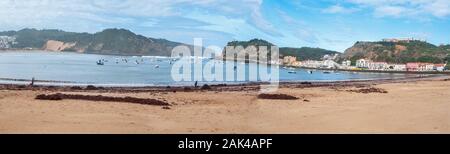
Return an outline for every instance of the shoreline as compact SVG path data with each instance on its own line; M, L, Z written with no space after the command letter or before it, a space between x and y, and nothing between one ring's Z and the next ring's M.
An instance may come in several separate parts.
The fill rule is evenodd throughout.
M318 68L300 67L294 67L295 68L310 69L319 70L336 71L354 72L359 72L376 73L384 73L401 74L443 74L450 75L450 71L441 71L443 72L437 71L392 71L374 70L356 70L340 69L336 69ZM289 67L293 67L294 66L287 66Z
M37 87L7 88L0 86L0 133L134 133L171 134L183 133L216 133L220 134L237 133L263 134L270 133L301 134L318 133L429 133L450 133L450 119L448 110L450 106L450 76L436 76L425 78L413 78L398 80L357 81L318 83L311 82L295 83L281 83L278 92L262 95L259 91L259 84L228 86L212 86L208 89L186 87L177 89L170 88L110 89L72 89L68 87L59 88L55 87ZM279 99L284 97L289 99Z
M53 91L76 92L80 92L84 91L91 92L158 92L167 92L182 91L186 92L205 91L233 91L248 90L255 91L260 90L260 85L268 85L268 82L249 82L247 83L240 83L226 84L222 83L218 84L201 84L197 87L190 85L170 86L166 85L150 86L99 86L94 84L78 85L35 85L31 86L28 84L0 83L0 90L40 90ZM450 79L450 75L431 75L427 76L421 76L397 78L377 79L344 80L340 81L283 81L278 84L279 88L287 88L291 87L302 88L321 87L344 86L367 85L389 83L397 83L419 81L424 81L438 79ZM207 85L207 88L202 87Z

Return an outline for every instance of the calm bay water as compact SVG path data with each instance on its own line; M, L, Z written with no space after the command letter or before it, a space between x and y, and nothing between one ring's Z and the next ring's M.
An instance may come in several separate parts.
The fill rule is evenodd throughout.
M172 78L171 73L172 65L169 58L159 57L134 57L86 54L59 52L31 51L0 51L0 83L29 83L29 81L19 81L10 79L19 79L30 80L34 77L37 80L56 81L54 82L37 82L37 84L64 85L85 85L90 84L108 86L143 86L154 85L158 86L175 85L192 85L194 82L175 82ZM310 75L309 70L301 69L284 69L280 67L279 75L280 81L320 81L353 80L379 79L411 77L416 75L406 74L378 73L335 72L326 74L319 70L314 70ZM257 64L240 64L245 65L246 69L257 69ZM96 62L101 59L106 59L105 65L97 65ZM121 59L128 59L127 64ZM295 70L296 74L288 73ZM221 64L220 60L214 63ZM203 62L209 61L204 58ZM200 84L207 83L200 81ZM223 82L215 82L210 84L219 83ZM118 58L119 63L115 63Z

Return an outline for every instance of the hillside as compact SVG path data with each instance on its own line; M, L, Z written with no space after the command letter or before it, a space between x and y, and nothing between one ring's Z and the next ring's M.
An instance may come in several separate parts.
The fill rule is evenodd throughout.
M149 38L141 35L137 35L130 31L125 29L106 29L100 32L94 34L67 32L59 30L46 30L24 29L19 31L14 31L0 32L0 35L9 39L7 41L3 41L3 48L12 48L19 49L28 48L49 50L58 51L67 51L89 53L104 54L127 55L139 55L162 56L171 56L171 50L176 46L185 44L170 41L162 39Z
M320 48L314 48L306 47L296 48L282 47L284 48L280 48L280 55L283 56L293 56L297 57L297 60L302 60L300 61L307 60L321 60L321 58L325 55L329 55L340 54L339 52L328 50Z
M445 45L437 46L423 41L419 41L415 40L415 41L386 42L381 41L375 42L357 42L351 47L347 49L341 57L341 59L349 59L353 61L362 58L370 59L376 61L382 61L394 63L421 62L440 63L444 63L449 58L450 50L450 45Z
M282 47L283 48L279 48L280 59L281 58L285 56L293 56L297 57L297 60L320 60L324 55L329 54L327 55L339 54L338 52L319 48L315 48L305 47L300 48ZM265 40L259 39L251 39L253 40L245 41L235 41L229 42L228 41L227 46L243 46L244 48L253 45L257 47L258 46L266 46L268 47L270 53L270 47L275 45ZM225 51L222 52L225 53Z

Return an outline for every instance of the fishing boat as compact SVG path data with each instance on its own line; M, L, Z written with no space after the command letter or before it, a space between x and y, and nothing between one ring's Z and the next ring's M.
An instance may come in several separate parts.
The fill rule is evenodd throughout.
M322 72L325 74L330 74L332 72L326 71Z
M288 73L292 74L296 74L298 72L294 71L289 71Z
M155 65L154 69L155 68L159 68L159 65Z
M104 65L104 62L101 60L100 60L96 62L98 66L99 65Z

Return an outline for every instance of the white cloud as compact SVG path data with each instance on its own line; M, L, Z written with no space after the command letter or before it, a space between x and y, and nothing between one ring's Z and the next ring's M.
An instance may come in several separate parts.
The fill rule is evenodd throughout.
M344 13L344 14L348 13L352 13L358 11L358 9L354 8L346 8L338 4L334 5L322 10L323 13L329 13L333 14L338 13Z
M165 20L175 21L174 25L178 23L185 24L189 22L188 26L195 30L195 28L202 25L195 24L189 19L178 21L173 19L182 18L194 11L200 12L206 14L219 16L224 15L232 19L242 19L261 31L270 35L280 35L277 30L264 16L261 9L262 0L29 0L25 1L11 0L0 0L0 30L18 29L27 27L40 28L54 28L65 29L73 31L86 31L90 32L97 31L105 27L113 27L123 25L134 25L132 24L144 25L148 27L157 26ZM169 23L164 25L172 26Z
M314 44L318 42L318 38L315 31L310 28L304 21L296 19L290 16L285 12L281 10L278 10L278 13L283 20L286 24L286 28L284 29L287 31L287 35L285 32L284 36L288 36L292 38L296 38L294 39L299 41L296 44L300 43L309 44L309 45Z
M397 6L383 6L375 8L374 13L375 16L378 17L392 16L393 17L400 17L406 14L406 13L410 13L411 10L406 9L408 8Z
M435 16L440 17L445 17L450 15L450 1L446 0L439 0L425 6L423 6L423 8L424 10L429 12Z
M384 17L388 16L395 17L417 17L430 16L440 18L444 18L450 16L450 0L347 0L348 2L368 8L373 8L375 17Z

